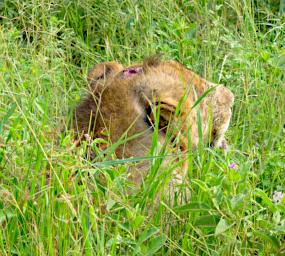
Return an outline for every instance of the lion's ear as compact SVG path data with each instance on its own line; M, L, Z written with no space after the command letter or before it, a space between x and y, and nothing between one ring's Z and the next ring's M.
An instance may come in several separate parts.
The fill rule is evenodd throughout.
M122 70L123 70L123 66L120 64L116 62L103 62L105 63L96 64L90 71L87 78L89 83L91 84L95 82L95 83L99 80L104 80L109 77L112 76L113 76Z

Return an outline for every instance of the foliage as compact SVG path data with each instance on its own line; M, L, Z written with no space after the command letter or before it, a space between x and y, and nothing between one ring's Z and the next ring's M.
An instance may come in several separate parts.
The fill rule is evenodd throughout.
M88 0L76 1L44 0L2 0L0 4L0 231L0 255L225 255L283 255L285 251L285 201L275 202L273 198L274 191L285 192L285 136L284 123L285 89L284 85L285 53L284 49L285 31L284 1L217 0L213 1L128 0L124 1ZM189 179L181 189L182 196L188 188L191 192L191 201L179 205L179 200L172 205L163 199L159 206L155 206L153 200L155 192L166 190L166 186L160 181L173 171L174 165L164 170L165 177L157 176L156 169L160 167L161 160L152 149L150 177L137 193L131 195L126 192L131 185L126 180L126 171L133 164L133 160L116 160L111 150L100 155L100 164L86 160L86 152L90 146L86 144L77 149L73 148L71 134L60 134L60 129L68 122L70 111L84 92L88 70L94 63L116 59L127 65L154 53L162 53L164 57L178 60L211 81L224 84L234 92L236 98L232 123L227 136L231 146L227 153L205 147L194 154L189 153ZM95 140L91 146L98 151ZM230 168L232 163L236 163L237 168ZM103 174L106 183L100 182Z

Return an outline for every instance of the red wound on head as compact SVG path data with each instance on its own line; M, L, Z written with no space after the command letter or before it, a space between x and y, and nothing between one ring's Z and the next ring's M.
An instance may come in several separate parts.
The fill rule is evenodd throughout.
M142 73L142 67L130 67L132 68L128 68L124 70L123 71L124 76L128 77L131 76Z

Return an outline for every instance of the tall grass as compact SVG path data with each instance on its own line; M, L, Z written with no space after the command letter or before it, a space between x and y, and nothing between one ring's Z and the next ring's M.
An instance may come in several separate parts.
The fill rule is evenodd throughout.
M285 201L276 204L273 199L274 190L285 193L285 135L284 131L285 89L284 84L285 54L284 50L285 30L284 1L242 1L234 0L218 1L171 1L167 0L151 1L93 1L89 0L79 1L40 0L24 1L3 0L0 5L0 255L275 255L285 255ZM59 131L68 120L72 108L87 88L86 75L94 63L115 59L127 65L155 53L163 53L164 57L178 60L210 81L224 84L235 93L235 103L233 117L227 137L231 149L226 153L204 147L193 155L189 154L189 178L180 189L183 195L188 188L191 192L191 200L186 204L168 204L164 197L159 207L154 207L153 197L160 191L167 193L166 181L177 163L171 165L158 176L161 158L151 156L157 154L154 141L152 153L147 160L151 161L150 175L142 186L132 196L128 192L131 186L126 179L126 172L133 162L116 160L112 150L100 155L100 162L93 163L86 158L87 145L73 149L71 134L60 135ZM228 168L232 162L237 163L238 169ZM107 182L99 182L102 174Z

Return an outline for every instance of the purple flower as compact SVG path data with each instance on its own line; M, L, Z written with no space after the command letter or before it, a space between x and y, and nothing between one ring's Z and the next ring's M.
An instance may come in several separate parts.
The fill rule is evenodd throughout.
M275 203L280 203L282 201L283 197L283 193L280 191L274 191L273 198L272 196L272 201Z
M84 137L86 141L90 143L92 141L92 137L88 134L84 134Z
M235 162L231 162L233 163L229 164L228 168L229 166L229 169L232 169L237 170L238 168L237 164Z

